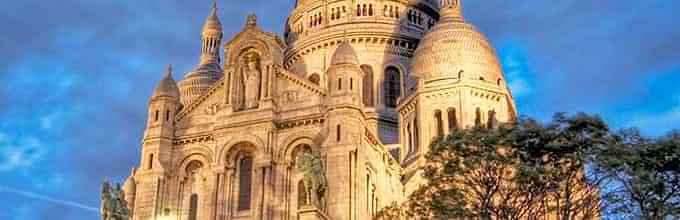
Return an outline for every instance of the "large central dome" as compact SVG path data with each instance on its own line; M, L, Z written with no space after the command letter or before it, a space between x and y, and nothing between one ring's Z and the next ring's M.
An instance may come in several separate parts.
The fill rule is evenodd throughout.
M466 23L462 15L460 1L458 0L445 0L441 10L441 20L424 37L417 48L412 63L412 70L417 77L426 82L424 83L449 78L456 78L460 77L467 78L480 79L491 82L500 82L503 78L501 67L495 51L488 41L486 37L478 31L473 25Z

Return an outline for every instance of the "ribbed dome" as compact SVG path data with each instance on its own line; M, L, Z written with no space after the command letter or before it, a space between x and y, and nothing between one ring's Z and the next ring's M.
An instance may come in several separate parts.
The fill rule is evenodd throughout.
M190 72L185 75L184 79L179 82L179 86L181 94L180 100L183 105L186 106L193 102L196 98L202 95L217 81L218 81L222 74L222 71L218 63L207 63L205 64L201 64L194 70Z
M346 39L339 44L332 57L331 61L331 65L346 64L354 64L358 65L359 63L357 55L354 49L351 45Z
M179 96L179 90L175 81L171 76L172 70L171 66L169 66L165 76L164 77L159 83L155 89L152 97L154 97L165 96L178 98Z
M213 2L213 5L210 13L206 20L204 25L203 28L203 32L212 31L222 32L222 25L217 15L217 7L216 2Z
M500 63L493 48L484 35L477 31L474 26L465 22L462 15L460 1L458 0L444 0L444 4L442 5L440 21L423 38L416 49L412 63L412 70L417 77L427 82L433 80L447 78L457 78L462 71L463 78L471 78L478 79L483 78L490 81L495 81L503 78Z

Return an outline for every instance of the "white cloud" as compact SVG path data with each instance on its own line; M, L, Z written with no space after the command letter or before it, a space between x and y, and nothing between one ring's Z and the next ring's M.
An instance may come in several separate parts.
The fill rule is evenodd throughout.
M3 137L0 142L0 172L13 171L19 169L32 167L37 162L43 158L46 154L46 149L38 139L34 137L27 137L17 141L14 141L7 137Z
M532 88L528 82L528 81L520 77L519 74L508 74L510 80L509 81L508 85L510 88L512 92L514 97L523 97L527 96L531 94L533 89Z

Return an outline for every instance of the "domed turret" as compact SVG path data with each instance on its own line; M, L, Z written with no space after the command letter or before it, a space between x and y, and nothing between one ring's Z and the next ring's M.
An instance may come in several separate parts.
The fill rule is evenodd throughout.
M353 64L358 65L359 61L356 53L354 49L351 45L347 40L343 40L338 46L333 55L331 61L331 65L348 64Z
M444 0L441 10L441 16L440 20L433 28L430 32L426 34L416 50L412 64L412 70L416 77L424 81L424 83L450 78L475 79L485 80L491 82L496 82L503 79L501 67L495 51L484 35L479 32L473 25L465 22L461 12L461 5L460 0Z
M358 59L355 51L351 44L346 40L343 40L337 47L331 59L331 65L327 73L329 81L330 101L331 105L360 105L362 100L361 98L363 77L363 73L359 67Z
M175 81L172 77L171 72L172 74L172 66L168 66L167 72L163 78L156 87L153 93L152 98L163 96L171 97L175 98L179 98L179 90Z
M217 6L214 1L209 15L206 20L201 34L202 44L200 61L198 66L193 71L189 72L185 75L184 79L179 82L179 88L181 95L181 103L186 106L193 102L195 98L199 97L213 85L222 75L222 70L220 66L220 55L219 50L223 34L220 20L217 15Z

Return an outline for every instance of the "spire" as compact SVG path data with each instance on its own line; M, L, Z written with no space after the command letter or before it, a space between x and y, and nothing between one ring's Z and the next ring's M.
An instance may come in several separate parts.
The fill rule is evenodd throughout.
M445 21L453 21L462 22L464 21L462 13L462 6L461 1L463 0L442 0L442 6L440 10L440 13L441 17L440 22Z
M204 35L205 33L211 31L215 31L221 33L222 33L222 26L220 21L217 15L217 4L216 0L213 0L213 2L210 13L206 19L203 29L203 30Z
M173 69L172 64L168 64L168 65L165 76L164 77L164 78L168 78L172 79L172 71Z

